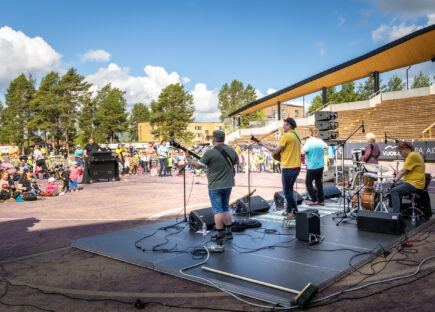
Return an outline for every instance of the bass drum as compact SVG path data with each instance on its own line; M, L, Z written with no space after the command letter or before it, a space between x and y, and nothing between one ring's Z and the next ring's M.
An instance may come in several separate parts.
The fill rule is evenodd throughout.
M365 209L366 210L374 211L374 210L378 203L380 199L380 197L378 193L377 193L372 189L363 189L361 192L361 208Z

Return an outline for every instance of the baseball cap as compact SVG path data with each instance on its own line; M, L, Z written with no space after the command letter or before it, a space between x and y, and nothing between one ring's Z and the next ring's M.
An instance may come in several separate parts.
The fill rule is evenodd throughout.
M48 182L55 182L56 180L54 177L50 177L48 180Z
M29 181L32 183L33 183L37 182L35 178L33 178Z

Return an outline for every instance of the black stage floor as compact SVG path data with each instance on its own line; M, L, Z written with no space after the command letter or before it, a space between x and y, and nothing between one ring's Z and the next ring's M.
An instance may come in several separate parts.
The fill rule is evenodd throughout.
M245 230L244 232L234 233L234 239L225 243L225 252L220 254L212 253L205 266L230 273L300 291L310 282L322 289L342 278L353 270L349 262L351 257L359 253L370 252L352 259L352 266L358 267L370 261L375 255L372 251L381 251L381 245L387 249L399 242L403 236L358 231L355 220L336 226L331 214L321 218L321 233L324 239L320 244L311 246L304 242L296 239L294 226L288 231L283 229L278 222L262 222L262 228ZM209 284L203 278L210 280L221 287L233 292L274 304L288 305L294 295L286 292L205 271L199 266L185 271L189 276L182 274L179 270L202 261L188 252L182 252L189 248L200 247L207 243L210 245L210 237L212 232L205 236L190 231L187 223L165 230L158 230L175 222L166 222L80 239L72 242L73 247L90 252L200 283ZM420 231L428 222L416 227L409 224L408 229L410 234ZM140 243L145 251L135 248L135 240L154 233ZM276 229L276 234L265 234L264 229ZM161 251L152 251L153 247L159 244L165 244L158 247ZM260 249L272 245L276 247ZM323 251L337 249L337 251Z

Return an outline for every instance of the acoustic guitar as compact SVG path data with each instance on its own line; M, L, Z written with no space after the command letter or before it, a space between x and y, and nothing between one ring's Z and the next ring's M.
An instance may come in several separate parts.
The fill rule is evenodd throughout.
M171 140L169 144L175 148L180 149L192 156L198 159L198 160L202 157L195 153L189 150L188 150L176 141L175 140Z
M275 160L280 162L281 160L281 152L277 153L272 153L272 158ZM255 138L251 133L251 140L257 143L260 143L261 141L262 140ZM276 132L275 130L274 132Z

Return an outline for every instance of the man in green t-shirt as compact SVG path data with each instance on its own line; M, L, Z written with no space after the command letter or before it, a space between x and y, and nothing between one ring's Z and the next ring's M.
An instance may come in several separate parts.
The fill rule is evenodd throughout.
M193 168L206 168L206 172L208 181L209 195L214 215L215 226L218 231L217 235L212 236L212 240L233 239L231 228L232 221L229 209L229 201L232 188L235 184L234 175L234 165L238 163L238 157L233 148L225 144L225 132L217 130L213 132L212 143L214 148L207 151L198 162L192 160L190 156L186 153L186 158Z

